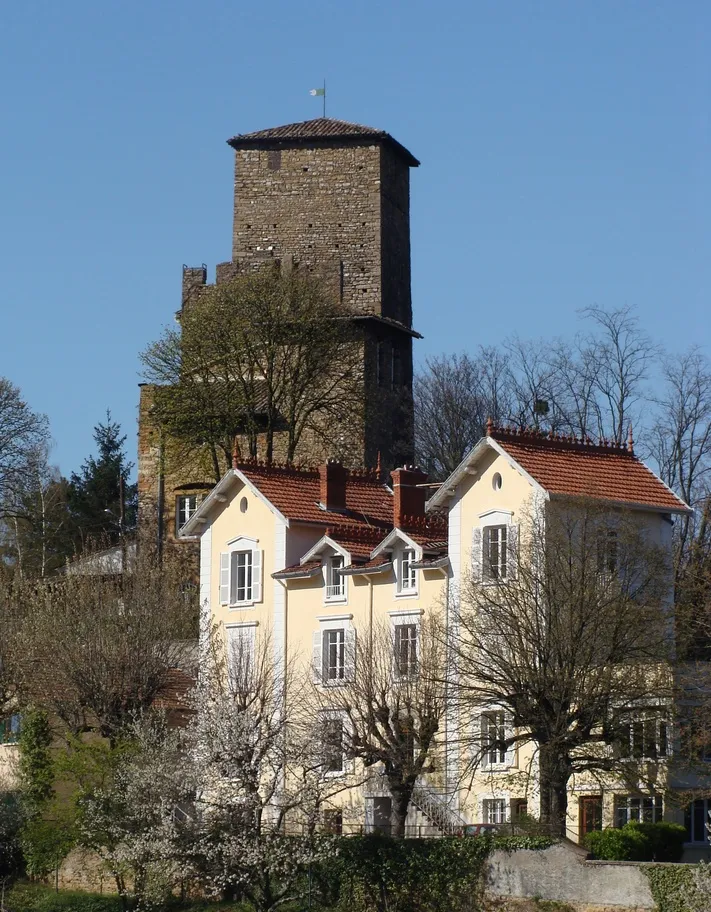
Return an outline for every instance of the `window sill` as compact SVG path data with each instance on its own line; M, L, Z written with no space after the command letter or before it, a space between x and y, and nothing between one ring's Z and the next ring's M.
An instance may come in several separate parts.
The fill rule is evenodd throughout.
M395 595L396 599L414 599L419 597L419 594L417 590L412 590L406 589L401 591L396 591Z
M227 606L230 611L235 610L247 609L254 608L257 602L251 601L246 602L242 602L231 604Z
M347 604L348 600L347 595L341 596L335 596L324 598L324 604L328 605L337 604Z

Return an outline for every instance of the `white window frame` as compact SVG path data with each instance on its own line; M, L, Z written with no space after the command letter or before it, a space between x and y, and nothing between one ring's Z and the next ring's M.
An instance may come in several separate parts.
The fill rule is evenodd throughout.
M402 598L412 598L418 596L418 571L410 566L418 560L416 549L406 546L397 553L395 562L396 572L396 596Z
M324 579L325 583L324 596L325 603L343 603L347 601L347 577L338 572L338 583L333 582L334 574L340 570L345 569L346 563L344 555L337 553L333 553L328 555L324 562ZM336 567L337 562L341 563Z
M229 611L250 608L263 600L263 553L258 547L258 540L242 536L227 543L227 550L220 553L219 601L220 605L228 607ZM240 554L250 554L250 585L248 590L245 586L245 599L233 599L233 591L236 595L236 585L233 586L234 556Z
M498 748L494 750L484 744L489 744L488 734L491 730L490 722L496 717L494 724L499 730L503 727L504 739L512 736L514 732L510 715L502 706L488 705L481 708L476 717L475 728L475 742L481 745L479 768L484 772L497 772L509 770L517 765L517 748L515 743L507 746L504 751L504 760L501 760L501 752ZM492 752L497 755L495 760L491 760Z
M343 713L328 710L322 713L321 717L322 733L328 723L339 722L341 726L341 765L339 769L330 770L326 769L326 755L324 739L321 739L321 764L322 770L321 774L323 778L338 778L344 776L347 772L347 762L345 746L346 720Z
M602 577L613 579L619 573L620 563L618 530L613 526L606 525L598 529L596 540L596 565L598 574Z
M494 583L507 581L509 577L509 525L505 524L485 525L482 530L482 564L484 579L488 582ZM493 538L497 538L495 544L498 557L495 565L491 560L491 552L494 547Z
M619 828L632 821L657 823L663 820L664 806L662 795L635 796L631 795L614 795L614 827ZM645 819L645 813L649 814L649 819Z
M672 734L670 721L663 712L649 710L635 713L623 723L626 731L629 727L629 752L624 752L624 747L620 745L620 757L631 762L663 762L669 759L673 752ZM649 741L648 726L654 726L654 733L655 755L647 755L644 751L645 746ZM641 737L641 748L639 754L636 753L637 747L637 742ZM662 753L661 747L665 748Z
M227 658L227 666L228 676L232 673L234 664L233 659L233 644L236 638L247 644L250 654L251 674L254 670L254 663L256 652L256 629L258 625L257 621L225 623L225 627Z
M495 744L501 737L506 738L507 734L506 715L503 709L490 709L481 713L482 741L482 751L486 754L485 765L487 769L502 769L508 767L507 756L507 749ZM484 747L485 738L488 746ZM489 737L493 734L493 738Z
M312 678L314 682L325 687L336 687L352 682L355 672L355 657L356 641L355 630L351 624L352 615L329 615L319 618L319 629L313 632L312 661ZM343 647L342 658L342 675L330 679L326 673L327 649L327 638L332 632L342 632Z
M510 801L506 798L498 797L482 798L482 822L486 824L497 825L503 825L509 822L510 806ZM501 817L501 819L491 819L491 817ZM495 810L495 813L490 813Z
M420 629L419 618L401 616L393 621L393 650L394 678L399 681L416 680L419 672L420 658ZM412 650L408 648L408 656L407 669L403 671L399 659L398 630L412 629L414 633L414 662L411 654ZM408 647L413 644L413 637L407 637Z
M175 516L176 534L179 534L182 528L197 510L202 499L197 493L189 494L184 494L176 493ZM181 514L186 515L181 523ZM191 500L195 500L193 505L188 504ZM183 509L184 505L188 509Z
M519 525L512 522L513 512L505 510L490 510L479 515L480 524L472 528L471 567L473 578L484 585L497 585L509 582L517 578L519 552ZM505 575L493 577L488 571L489 564L486 549L487 541L493 528L504 528L506 542L504 552ZM499 568L502 562L499 558Z

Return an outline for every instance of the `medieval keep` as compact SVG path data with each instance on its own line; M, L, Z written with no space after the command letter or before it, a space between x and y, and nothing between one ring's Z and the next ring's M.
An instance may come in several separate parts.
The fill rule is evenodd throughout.
M227 141L235 153L234 209L232 259L216 266L216 283L222 283L239 274L272 263L282 269L303 268L321 275L362 330L362 352L365 383L364 422L356 441L348 441L359 465L375 466L379 454L385 469L413 459L412 340L419 335L412 329L409 193L410 169L420 162L385 131L326 117L235 136ZM138 459L139 510L143 522L157 523L158 537L173 539L211 485L196 460L194 466L170 458L170 446L151 418L152 386L141 386ZM207 282L207 267L183 267L181 311ZM298 454L300 461L316 463L333 454L318 451L311 442Z

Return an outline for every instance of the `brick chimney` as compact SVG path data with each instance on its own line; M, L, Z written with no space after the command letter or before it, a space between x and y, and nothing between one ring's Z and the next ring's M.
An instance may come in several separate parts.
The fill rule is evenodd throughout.
M324 465L319 466L320 486L320 503L328 510L342 511L346 509L346 485L349 471L337 460L329 458Z
M393 470L391 474L393 486L394 499L393 508L393 524L395 528L403 528L405 517L419 518L425 516L426 488L416 486L424 484L429 476L418 467L410 465Z

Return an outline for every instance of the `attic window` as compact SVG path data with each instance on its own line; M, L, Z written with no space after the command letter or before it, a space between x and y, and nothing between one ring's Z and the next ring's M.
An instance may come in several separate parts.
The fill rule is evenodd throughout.
M502 478L501 474L497 472L494 475L492 479L492 486L495 491L501 490L502 486Z

